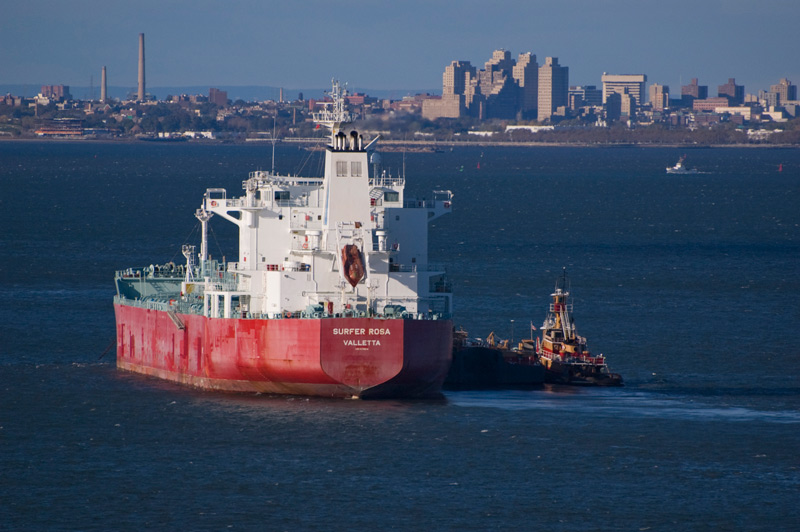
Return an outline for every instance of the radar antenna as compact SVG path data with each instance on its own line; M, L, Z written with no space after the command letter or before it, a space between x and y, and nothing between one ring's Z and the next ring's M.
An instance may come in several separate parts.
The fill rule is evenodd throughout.
M333 102L322 103L325 107L319 112L312 113L313 122L326 127L331 131L331 141L333 145L335 138L344 124L352 123L354 119L353 115L345 109L345 104L348 93L346 89L341 86L338 80L332 79L332 89L329 94Z

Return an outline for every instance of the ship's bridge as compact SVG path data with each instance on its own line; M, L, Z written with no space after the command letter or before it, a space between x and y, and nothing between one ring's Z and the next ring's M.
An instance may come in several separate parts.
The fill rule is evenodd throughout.
M298 186L302 187L317 186L321 186L323 182L323 178L317 178L286 175L279 175L266 171L254 171L249 173L249 178L243 182L243 190L252 190L274 186L284 186L291 187Z

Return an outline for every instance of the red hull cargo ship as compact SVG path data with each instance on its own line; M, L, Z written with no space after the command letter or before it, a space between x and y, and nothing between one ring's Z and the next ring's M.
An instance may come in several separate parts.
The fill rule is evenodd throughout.
M452 209L451 191L434 191L432 201L404 198L405 177L368 171L370 166L377 168L373 141L365 144L356 131L343 131L353 119L345 107L345 92L334 82L329 106L313 118L332 132L325 154L325 174L320 178L283 175L256 170L243 182L244 196L230 199L224 189L208 189L196 214L201 226L201 250L187 244L182 247L185 264L166 264L118 271L115 277L117 292L114 300L117 334L117 364L119 368L205 389L230 391L363 398L429 397L438 395L451 363L452 337L452 296L443 266L428 263L427 223ZM239 261L222 263L210 259L207 252L208 221L215 215L239 227Z

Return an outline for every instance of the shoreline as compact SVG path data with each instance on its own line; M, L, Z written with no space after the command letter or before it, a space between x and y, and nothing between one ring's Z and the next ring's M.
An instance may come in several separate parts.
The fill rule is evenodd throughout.
M659 148L682 149L731 148L745 148L800 149L799 144L766 144L744 143L730 144L622 143L538 142L526 141L522 142L502 141L453 141L380 139L380 145L391 148L382 151L400 151L404 148L410 148L408 152L433 153L439 152L443 148L474 147L507 147L530 148L546 147L581 148ZM136 138L40 138L20 137L12 138L8 136L0 135L0 142L31 142L74 143L144 144L146 141ZM183 142L157 141L146 143L158 145L192 145L196 144L213 145L236 145L255 144L252 140L245 139L237 140L200 140L190 139ZM319 138L286 138L277 140L279 144L315 145L328 138Z

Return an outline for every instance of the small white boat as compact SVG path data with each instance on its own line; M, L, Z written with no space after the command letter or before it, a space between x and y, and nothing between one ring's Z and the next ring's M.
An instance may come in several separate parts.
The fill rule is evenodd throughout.
M683 164L686 158L686 155L683 155L674 166L666 168L666 174L695 174L699 173L696 168L688 169Z

